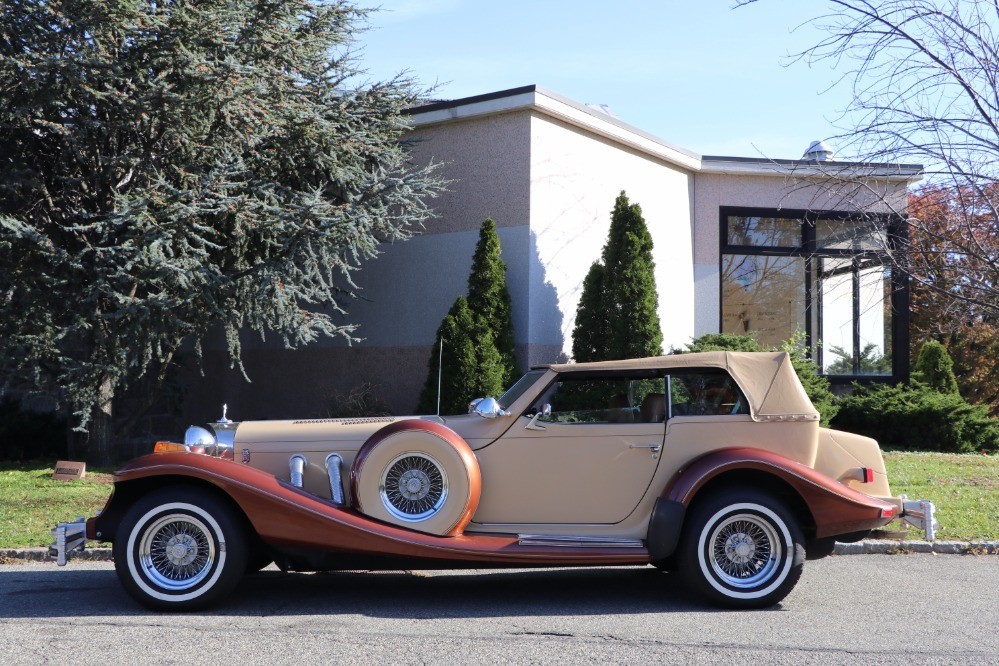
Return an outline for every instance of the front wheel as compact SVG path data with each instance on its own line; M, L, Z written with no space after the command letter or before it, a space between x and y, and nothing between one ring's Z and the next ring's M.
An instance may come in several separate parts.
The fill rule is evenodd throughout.
M802 534L793 515L782 502L768 494L751 488L730 490L710 496L695 506L686 525L677 561L688 585L697 593L717 605L741 608L757 608L770 606L782 600L792 589L800 577L805 559Z
M247 567L247 547L246 530L232 509L212 493L197 488L173 487L161 489L140 499L124 516L113 549L116 573L127 592L143 605L156 610L184 611L204 608L216 602L235 588Z

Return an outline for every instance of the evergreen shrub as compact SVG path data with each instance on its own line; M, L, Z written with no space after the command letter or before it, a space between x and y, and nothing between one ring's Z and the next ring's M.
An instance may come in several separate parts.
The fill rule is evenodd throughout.
M959 392L956 376L953 370L954 363L947 350L940 342L930 339L923 344L916 361L913 374L913 378L924 383L930 388L939 392L956 394Z
M481 317L486 327L492 332L495 345L502 358L504 373L501 384L509 387L519 376L515 358L514 337L512 318L512 306L506 280L506 266L501 257L501 245L494 220L487 218L481 227L468 280L468 305L473 315Z
M655 266L652 254L653 243L639 205L630 203L623 190L615 201L608 238L602 251L601 261L594 263L584 280L573 332L573 357L576 362L612 360L656 356L662 353L662 334L658 310L658 299L654 274Z
M428 373L416 410L420 414L437 413L438 379L440 370L441 414L465 414L469 402L478 397L498 397L519 377L515 359L511 301L506 282L506 266L501 257L501 245L494 220L487 218L481 226L468 281L468 297L459 297L439 327L428 364ZM442 369L440 352L442 339L444 344Z
M919 450L949 452L980 452L999 453L999 420L990 418L987 406L971 405L956 392L942 393L921 382L915 381L910 385L897 385L854 386L854 394L839 399L839 411L831 424L835 428L875 438L884 447L906 450Z
M481 318L472 313L465 298L459 296L438 329L433 349L428 364L428 375L416 409L419 414L437 413L439 352L442 338L445 342L441 369L441 397L440 414L461 414L467 412L468 403L475 398L488 396L499 397L504 390L503 381L504 371L503 360L493 341L493 337Z

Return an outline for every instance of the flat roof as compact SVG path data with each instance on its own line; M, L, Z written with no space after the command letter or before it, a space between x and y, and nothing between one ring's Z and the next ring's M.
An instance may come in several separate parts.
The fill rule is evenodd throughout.
M838 172L909 181L921 179L923 165L811 160L703 155L671 143L634 126L540 86L533 84L452 100L438 100L404 110L417 127L524 109L533 109L633 147L646 153L697 172L739 175L768 175L835 176Z

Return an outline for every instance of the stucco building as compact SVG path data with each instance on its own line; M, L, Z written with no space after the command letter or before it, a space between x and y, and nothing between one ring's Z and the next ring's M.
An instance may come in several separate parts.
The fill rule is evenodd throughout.
M417 238L389 246L356 277L363 297L350 305L349 321L359 324L363 342L350 346L333 339L293 352L248 339L244 347L250 385L209 351L206 376L190 384L185 410L191 419L212 417L224 401L237 419L324 415L336 395L368 381L396 414L412 411L424 380L436 329L457 295L463 295L480 224L487 216L496 221L508 270L518 357L523 366L567 360L571 353L571 333L583 278L605 242L614 198L622 191L641 206L654 242L660 316L666 349L706 333L756 331L763 342L777 343L800 331L812 346L824 372L845 382L858 376L902 377L908 370L906 285L877 256L891 212L904 210L906 188L920 176L920 166L876 165L827 161L821 152L802 160L702 156L654 137L611 116L534 85L463 99L431 104L410 110L416 163L439 162L451 186L434 204L438 215ZM835 183L841 174L867 176L863 186ZM887 214L883 219L859 216L859 212Z

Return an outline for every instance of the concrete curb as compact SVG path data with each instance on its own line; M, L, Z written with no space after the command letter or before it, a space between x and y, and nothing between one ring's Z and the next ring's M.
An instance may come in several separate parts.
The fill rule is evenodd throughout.
M834 555L871 554L898 554L921 553L948 554L994 554L999 553L999 541L977 541L969 542L951 541L887 540L865 540L854 543L837 543L834 550Z
M19 549L0 549L0 562L11 559L31 561L48 561L48 548L21 548ZM112 553L111 548L94 548L92 549L87 549L81 553L75 553L72 559L90 561L112 561Z
M975 541L971 542L949 541L934 541L867 540L854 543L837 543L833 555L930 553L939 554L999 554L999 541ZM0 549L0 564L7 560L48 561L47 548L22 548L20 549ZM94 548L75 555L72 559L88 561L112 561L112 552L110 548Z

